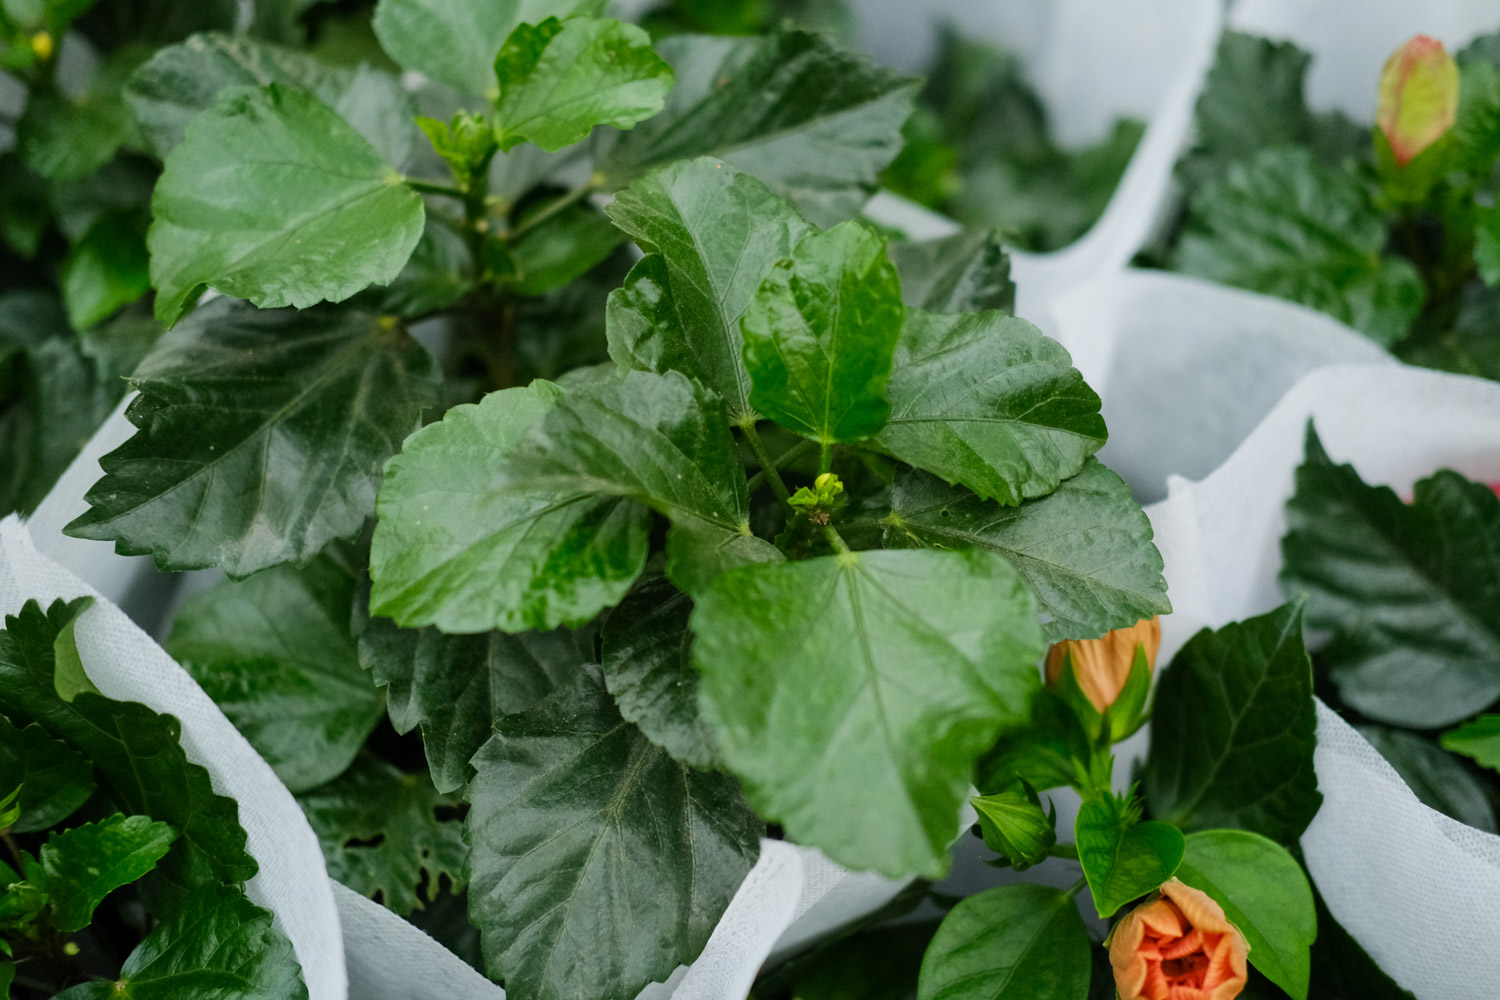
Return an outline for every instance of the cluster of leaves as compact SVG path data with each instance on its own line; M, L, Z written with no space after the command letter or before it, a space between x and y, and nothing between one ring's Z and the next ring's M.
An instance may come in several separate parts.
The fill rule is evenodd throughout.
M116 701L101 695L87 678L73 632L90 601L56 602L45 611L34 601L6 620L0 639L0 798L0 837L10 856L0 860L0 997L29 1000L55 996L69 1000L135 996L193 1000L207 995L305 1000L308 994L289 941L273 926L271 914L247 900L242 884L256 872L234 802L213 792L207 771L188 760L179 742L180 723L137 703Z
M915 112L904 130L906 146L881 179L888 188L971 226L1001 230L1008 244L1029 252L1057 250L1079 239L1103 213L1145 129L1134 119L1119 119L1097 144L1066 150L1054 139L1043 99L1026 80L1020 56L962 35L957 29L947 25L939 31L938 44Z
M1479 38L1456 55L1461 74L1457 120L1445 136L1406 165L1398 167L1385 136L1336 113L1314 113L1304 99L1304 80L1311 57L1293 44L1226 32L1196 109L1197 144L1177 165L1188 203L1180 225L1150 257L1173 269L1304 304L1342 320L1412 363L1500 379L1500 339L1494 332L1500 309L1500 214L1495 163L1500 154L1500 46L1495 35Z

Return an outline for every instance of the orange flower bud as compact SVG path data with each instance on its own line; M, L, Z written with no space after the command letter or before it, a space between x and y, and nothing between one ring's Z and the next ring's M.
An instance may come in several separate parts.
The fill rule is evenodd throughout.
M1242 934L1226 918L1221 906L1204 893L1173 879L1163 885L1158 895L1134 909L1113 929L1109 942L1109 952L1119 997L1123 1000L1230 1000L1240 994L1247 982L1247 945Z
M1376 122L1390 145L1396 164L1403 167L1440 138L1454 123L1458 106L1459 76L1457 64L1438 40L1418 34L1390 56L1381 73Z
M1137 646L1144 645L1148 667L1153 670L1161 640L1159 617L1139 621L1132 627L1115 630L1096 640L1068 640L1051 646L1046 661L1047 684L1055 686L1060 676L1065 658L1071 654L1074 674L1080 688L1097 711L1103 713L1119 696L1129 676Z

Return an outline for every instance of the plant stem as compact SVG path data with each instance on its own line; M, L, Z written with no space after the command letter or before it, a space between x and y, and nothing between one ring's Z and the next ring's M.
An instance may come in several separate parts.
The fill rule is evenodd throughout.
M468 199L468 194L459 188L430 181L407 177L406 182L413 190L423 193L446 196L463 201Z
M832 443L828 442L819 442L820 451L819 474L825 474L831 472L832 456Z
M585 198L598 189L599 183L594 177L587 182L555 200L542 209L532 214L508 232L508 239L516 239Z
M739 425L761 468L761 472L779 500L784 503L789 502L790 494L777 469L777 463L773 460L757 432L753 420Z
M1074 897L1087 886L1087 879L1081 876L1078 880L1065 890L1066 894L1070 897Z
M1073 860L1078 860L1078 854L1076 846L1072 844L1055 844L1047 850L1048 856Z
M838 554L850 554L852 551L845 541L836 529L830 525L824 528L825 537Z

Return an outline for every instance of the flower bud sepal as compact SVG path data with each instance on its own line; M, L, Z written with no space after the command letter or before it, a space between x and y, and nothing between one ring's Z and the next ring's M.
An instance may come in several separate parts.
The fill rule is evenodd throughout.
M1019 779L1013 786L997 794L978 796L970 800L976 811L979 829L986 846L1001 856L989 864L996 867L1011 867L1020 872L1045 859L1056 842L1056 807L1049 802L1050 810L1044 811L1038 793L1029 783Z

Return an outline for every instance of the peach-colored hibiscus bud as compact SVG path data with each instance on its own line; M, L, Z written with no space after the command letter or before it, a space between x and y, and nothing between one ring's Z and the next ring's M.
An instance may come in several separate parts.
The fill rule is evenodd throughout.
M1240 994L1247 982L1247 945L1243 936L1227 919L1220 905L1201 891L1173 879L1164 884L1157 895L1131 912L1114 927L1109 944L1110 959L1120 1000L1230 1000Z
M1454 123L1458 106L1459 76L1457 64L1440 42L1425 35L1417 35L1392 54L1381 72L1376 123L1389 143L1397 165L1403 167L1440 138Z
M1047 684L1055 686L1061 674L1065 658L1071 654L1074 675L1080 688L1096 710L1103 714L1118 698L1130 674L1137 646L1144 646L1148 667L1153 670L1161 640L1160 618L1143 619L1132 627L1114 630L1097 640L1068 640L1051 646L1046 661Z

